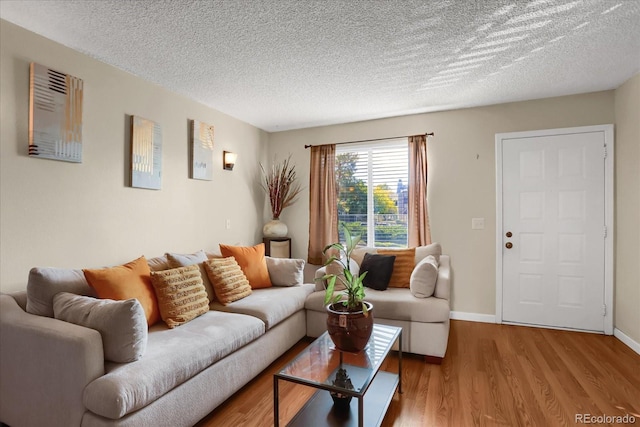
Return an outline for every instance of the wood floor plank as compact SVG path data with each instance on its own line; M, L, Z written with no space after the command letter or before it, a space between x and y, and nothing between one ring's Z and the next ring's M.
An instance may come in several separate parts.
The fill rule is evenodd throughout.
M583 333L514 326L452 321L447 353L441 365L426 364L421 356L407 355L403 358L403 395L396 393L385 416L382 427L447 426L575 426L575 414L622 416L628 414L636 417L636 423L640 423L640 356L614 337ZM237 426L273 426L273 375L310 343L302 340L256 378L196 425L200 427ZM283 424L291 419L315 391L311 388L280 381L280 417ZM382 365L383 370L397 373L397 353L392 353Z

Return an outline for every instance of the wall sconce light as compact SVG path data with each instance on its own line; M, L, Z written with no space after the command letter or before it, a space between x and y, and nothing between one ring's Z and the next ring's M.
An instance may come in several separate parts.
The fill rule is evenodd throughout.
M223 169L226 170L233 170L237 158L237 154L235 153L230 152L226 151L223 151Z

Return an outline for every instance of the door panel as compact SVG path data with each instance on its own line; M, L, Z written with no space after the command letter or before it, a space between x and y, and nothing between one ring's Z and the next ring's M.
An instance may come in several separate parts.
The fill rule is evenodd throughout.
M601 131L504 139L502 146L502 230L514 234L509 238L503 235L502 258L502 321L597 331L604 331L602 310L604 302L605 268L605 190L604 135ZM513 244L509 250L506 246L507 242Z

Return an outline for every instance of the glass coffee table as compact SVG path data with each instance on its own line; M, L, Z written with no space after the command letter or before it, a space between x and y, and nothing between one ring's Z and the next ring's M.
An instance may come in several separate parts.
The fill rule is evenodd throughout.
M279 405L278 382L283 380L313 387L318 389L290 422L287 426L316 426L320 425L341 426L380 426L396 389L402 394L402 328L384 325L374 324L373 331L366 348L358 353L343 352L337 349L326 332L312 343L278 373L274 374L274 426L279 427ZM396 342L399 350L398 365L398 374L380 371L380 366ZM334 405L332 394L341 401ZM349 397L354 398L349 402L345 402Z

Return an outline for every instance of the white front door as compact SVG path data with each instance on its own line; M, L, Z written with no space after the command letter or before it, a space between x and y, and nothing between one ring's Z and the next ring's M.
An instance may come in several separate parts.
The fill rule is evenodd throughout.
M605 131L581 131L576 127L571 133L561 129L558 133L548 131L511 134L502 134L499 145L501 162L501 186L498 190L502 208L501 223L498 227L502 271L498 273L502 282L502 321L545 326L604 332L606 311L605 290L606 215L605 178Z

